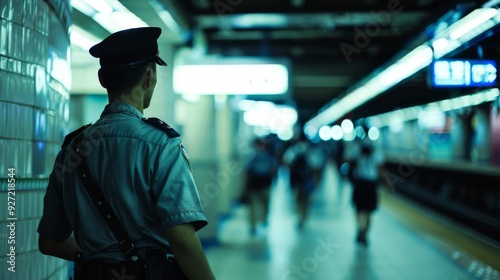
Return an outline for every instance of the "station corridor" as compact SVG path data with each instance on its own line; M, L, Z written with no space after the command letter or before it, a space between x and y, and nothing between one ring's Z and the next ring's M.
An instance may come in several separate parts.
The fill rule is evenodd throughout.
M424 280L499 279L500 251L498 244L467 229L436 213L421 207L396 193L381 192L379 209L373 215L368 248L361 247L355 243L355 218L353 209L350 203L351 184L345 183L339 186L339 175L330 163L325 169L321 183L314 195L310 215L303 229L299 230L287 179L287 169L281 169L272 189L270 203L269 226L261 226L255 236L250 236L246 206L242 205L236 206L231 216L220 222L218 238L221 244L207 248L207 255L218 280L236 279L241 280L253 279L288 280L296 279L385 280L397 279Z

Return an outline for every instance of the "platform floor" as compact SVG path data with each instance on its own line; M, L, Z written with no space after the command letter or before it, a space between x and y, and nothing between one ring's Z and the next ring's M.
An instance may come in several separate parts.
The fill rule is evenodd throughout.
M272 189L270 204L269 223L267 227L260 226L256 236L250 236L248 220L248 209L245 205L236 206L230 216L220 223L218 237L220 244L206 249L207 255L218 280L270 279L275 280L309 279L384 280L398 279L423 280L500 279L497 265L500 260L499 244L483 238L453 222L398 195L381 191L381 200L380 207L373 215L368 247L361 247L354 242L356 229L354 212L350 202L350 187L348 183L341 184L333 165L329 164L325 170L321 184L314 196L309 219L302 230L298 229L293 199L289 191L286 169L282 169ZM478 250L466 251L467 246Z

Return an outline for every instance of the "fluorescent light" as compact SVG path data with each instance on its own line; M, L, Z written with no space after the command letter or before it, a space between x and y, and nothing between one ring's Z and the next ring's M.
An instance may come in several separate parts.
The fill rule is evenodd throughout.
M125 29L141 27L147 27L148 25L143 21L132 13L127 11L125 12L116 11L111 14L111 18L119 25L121 29Z
M152 5L155 10L160 18L170 30L174 33L181 33L182 29L179 25L174 19L169 11L165 10L162 6L162 5L156 2L151 2Z
M326 141L330 140L332 138L331 135L331 128L328 126L322 126L319 131L319 136L321 140Z
M174 18L174 16L178 14L178 10L175 3L171 3L175 1L145 0L149 3L161 20L173 34L181 35L186 32L187 32L188 24L187 22L180 20L180 18ZM202 0L206 5L210 5L207 0Z
M350 133L352 132L354 128L353 123L352 121L348 119L344 119L341 123L341 127L344 133Z
M361 86L355 89L336 103L324 111L319 114L308 123L316 128L329 123L330 123L345 115L353 109L358 107L400 81L410 76L417 71L429 65L432 60L432 49L426 45L421 45L397 61L397 63L392 65L375 77L374 77Z
M433 118L439 114L437 111L442 112L452 111L466 107L475 106L487 102L495 101L500 95L500 90L496 88L488 89L475 94L458 97L456 98L433 102L423 106L416 106L397 110L369 117L368 119L370 123L377 123L377 127L392 126L397 130L403 122L414 120L420 117L428 118L428 113L427 116L422 115L422 110L433 110L429 112L433 115ZM430 125L429 122L424 121L426 125ZM432 108L430 109L424 109L426 108Z
M431 48L424 44L416 48L402 58L401 61L403 63L411 70L408 70L410 75L424 67L428 66L431 62L433 57L433 53ZM407 76L403 77L406 78Z
M461 46L465 43L473 39L482 34L496 25L500 22L500 16L497 9L489 8L481 8L475 10L460 20L448 27L438 32L435 39L434 43L447 41L447 44L440 44L437 48L433 43L434 49L434 58L438 59L453 51Z
M316 129L316 127L311 125L308 125L306 124L303 129L305 136L309 139L315 137L319 130L320 129Z
M437 40L433 41L432 45L434 50L441 50L445 48L448 44L448 39L444 38L438 38Z
M289 128L288 129L284 129L278 132L277 135L280 140L284 141L288 141L292 139L294 134L293 129Z
M194 95L184 94L180 96L182 97L182 98L187 101L191 103L195 103L199 101L201 98L202 97L198 95Z
M403 124L406 120L400 118L400 114L397 114L397 116L392 118L389 124L389 128L392 133L398 133L402 131L404 126Z
M148 25L124 6L118 0L72 0L71 3L72 7L78 10L94 20L107 30L112 33L125 29L139 27L147 27Z
M172 32L177 33L181 33L182 29L173 18L169 12L165 10L162 10L157 12L159 16L165 24Z
M254 128L253 126L253 131L256 136L259 137L263 138L264 137L270 134L269 130L268 130L264 128L259 126L255 126Z
M363 127L359 126L357 126L355 130L355 133L358 138L363 139L365 138L366 134L366 133Z
M258 27L261 26L278 28L279 27L284 27L288 22L287 17L281 14L249 14L247 15L240 15L234 16L233 21L233 25L237 27L246 28Z
M98 13L91 17L94 19L94 20L111 33L114 33L118 31L122 30L121 26L112 18L108 16L103 15L99 13Z
M441 111L439 107L437 106L426 106L426 108L420 111L418 117L417 116L419 126L423 128L432 129L436 129L440 130L444 128L445 127L446 119L445 112Z
M273 132L278 132L282 130L291 129L296 122L298 118L297 111L289 106L279 105L275 105L271 103L272 107L267 104L258 104L252 109L248 110L243 113L243 119L246 124L252 126L257 126L265 128Z
M448 111L452 109L452 104L451 100L447 99L445 100L444 100L440 102L439 101L440 110L444 111Z
M499 89L495 88L493 89L492 89L484 91L486 98L486 100L491 101L495 100L500 94L500 93Z
M71 35L70 39L71 43L77 46L86 51L88 51L93 45L97 44L100 40L100 39L91 34L79 27L78 26L72 25L71 30Z
M243 115L243 119L246 124L252 126L267 126L268 123L267 116L273 114L269 112L250 111L246 111Z
M495 6L500 4L500 0L491 0L489 1L484 4L483 3L483 8L487 8Z
M285 94L288 90L288 70L286 66L275 64L263 64L231 65L183 65L174 67L174 91L179 94L225 94L229 95L236 94L244 94L248 95L255 94Z
M421 45L410 52L400 59L394 64L389 67L377 76L385 87L382 91L396 84L412 75L416 72L426 67L432 62L433 54L432 49L426 45Z
M473 30L496 15L497 13L497 9L491 8L481 8L475 10L457 22L451 25L448 29L449 35L452 40L457 40L464 35Z
M379 129L375 127L371 127L368 132L368 136L370 140L375 141L380 137L380 133Z
M85 0L85 1L88 5L92 7L100 13L104 15L110 15L113 11L113 7L106 2L107 1L99 0Z
M86 1L82 0L72 0L71 3L72 7L76 9L82 13L90 17L92 17L96 12L97 14L97 10L87 3Z
M306 125L312 127L307 130L311 133L308 137L314 137L317 133L320 126L334 122L349 112L363 104L429 65L433 59L438 59L456 49L462 45L500 23L500 15L497 9L489 8L481 8L475 10L465 17L439 32L435 38L417 47L388 67L381 71L375 76L348 90L344 97L322 111L316 116L307 122ZM428 46L433 45L434 50Z
M354 131L354 129L352 132L348 133L344 133L343 138L344 141L349 141L347 142L354 141L356 139L356 135Z
M467 42L478 36L498 24L499 22L498 18L494 19L496 20L489 20L469 31L461 36L458 40L463 43Z
M342 139L344 135L344 133L342 129L339 125L335 125L331 127L331 136L333 140L337 141Z
M253 110L272 110L276 108L276 106L273 102L265 101L255 101L253 105Z
M238 104L238 108L243 111L247 111L253 109L253 107L256 101L250 100L241 100Z

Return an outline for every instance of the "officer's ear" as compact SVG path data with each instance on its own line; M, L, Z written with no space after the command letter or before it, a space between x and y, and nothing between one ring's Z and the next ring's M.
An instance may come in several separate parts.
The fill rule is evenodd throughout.
M151 67L148 66L143 76L142 83L143 88L145 89L149 89L153 86L154 82L154 80L155 70Z
M102 75L102 69L99 69L98 72L98 78L100 83L103 88L107 88L105 82L105 81Z

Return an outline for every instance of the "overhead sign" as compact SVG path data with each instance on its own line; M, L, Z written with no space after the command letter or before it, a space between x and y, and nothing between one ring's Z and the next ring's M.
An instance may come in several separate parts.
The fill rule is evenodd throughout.
M276 95L284 95L288 94L291 81L289 67L290 62L286 59L268 59L241 57L208 57L189 58L175 60L179 63L174 63L173 76L173 82L174 92L185 95L267 95L271 96Z
M493 60L460 60L436 60L431 65L430 78L432 87L484 87L495 86L496 82L497 74L496 62Z

